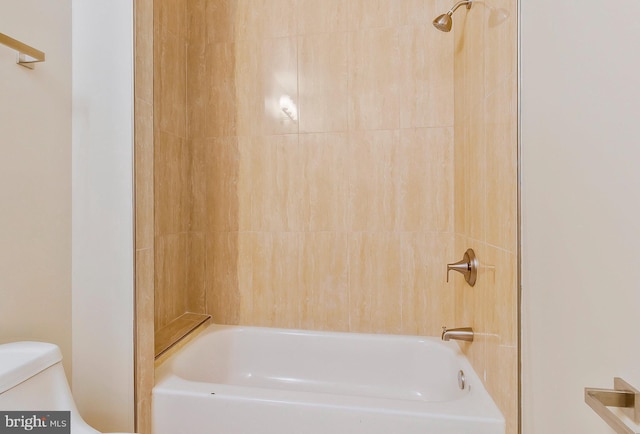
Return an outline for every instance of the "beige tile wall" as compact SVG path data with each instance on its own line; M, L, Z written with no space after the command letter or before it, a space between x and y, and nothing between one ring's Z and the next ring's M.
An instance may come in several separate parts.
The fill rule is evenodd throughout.
M198 52L188 42L190 24L194 17L188 13L188 3L184 0L155 0L153 4L154 18L153 60L154 132L153 164L154 174L154 197L155 331L168 324L186 312L205 313L205 233L205 195L204 176L206 172L205 147L202 141L192 140L190 131L198 129L198 99L193 97L189 112L187 108L188 92L193 96L193 83L187 84L187 69L188 53L198 65L204 63Z
M453 324L455 288L445 286L445 263L454 259L453 37L435 31L429 21L449 4L440 0L322 0L220 0L214 1L192 0L188 6L189 32L187 79L188 142L196 140L205 148L205 280L207 309L216 322L363 332L438 334L443 323ZM297 105L297 119L289 119L279 106L281 96L287 96ZM180 156L177 143L172 171L179 172ZM166 193L181 195L176 187Z
M134 147L135 187L135 272L136 276L135 287L135 402L135 431L141 434L151 434L151 394L154 383L154 155L154 91L153 87L154 65L154 19L153 0L135 0L135 99L134 103L135 129Z
M509 433L517 433L516 161L516 0L478 2L470 12L462 9L455 16L455 34L445 34L434 30L430 21L452 5L442 0L155 0L153 52L141 57L137 65L153 65L153 91L136 83L137 124L144 118L153 125L145 152L154 158L151 168L137 160L136 171L152 175L137 177L139 257L138 285L155 275L155 329L188 310L210 313L217 323L262 325L312 329L438 335L442 325L475 327L479 339L465 349L509 422ZM467 246L476 249L482 265L478 284L472 290L457 276L445 284L445 263L459 259ZM297 118L291 121L278 105L285 94L297 105ZM149 403L138 399L139 409Z
M472 325L477 334L477 340L471 345L465 346L465 350L507 420L507 434L518 433L518 413L517 238L517 4L516 0L491 0L484 2L476 2L470 10L461 9L454 17L455 45L454 75L455 79L455 170L455 228L457 253L471 246L478 256L481 266L477 285L471 289L461 278L456 280L456 324Z

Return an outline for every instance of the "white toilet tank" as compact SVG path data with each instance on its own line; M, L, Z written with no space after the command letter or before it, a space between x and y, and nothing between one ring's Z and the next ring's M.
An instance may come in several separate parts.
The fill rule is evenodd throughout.
M58 347L52 344L37 342L17 342L0 345L0 411L70 411L70 425L72 434L100 434L86 423L79 414L70 391L62 364L62 356Z

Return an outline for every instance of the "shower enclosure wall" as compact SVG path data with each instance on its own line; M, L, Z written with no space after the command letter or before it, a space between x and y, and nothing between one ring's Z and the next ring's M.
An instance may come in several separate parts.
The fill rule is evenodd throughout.
M136 125L147 135L136 137L138 324L138 426L148 430L148 405L153 358L148 336L171 341L173 331L211 315L215 323L417 335L439 335L442 326L473 326L477 333L476 342L462 346L509 423L508 433L517 433L517 339L516 226L517 203L516 76L516 1L486 2L456 13L453 34L436 31L430 21L452 5L440 0L147 0L137 2L137 50ZM470 289L458 275L445 283L446 263L459 259L468 246L474 248L481 263L478 285Z

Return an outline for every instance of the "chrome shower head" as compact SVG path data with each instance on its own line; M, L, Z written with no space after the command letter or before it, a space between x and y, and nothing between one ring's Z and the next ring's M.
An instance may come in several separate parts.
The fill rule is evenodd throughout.
M437 17L433 22L434 27L441 31L446 32L450 32L452 28L452 16L455 11L461 6L466 5L467 9L471 9L473 0L462 0L455 4L448 12Z
M433 25L439 30L445 32L450 32L452 28L452 12L448 12L439 16L433 21Z

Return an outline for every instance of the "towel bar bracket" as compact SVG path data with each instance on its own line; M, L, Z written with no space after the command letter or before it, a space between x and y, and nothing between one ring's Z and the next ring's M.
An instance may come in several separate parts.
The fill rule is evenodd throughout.
M36 63L45 61L45 53L19 41L4 34L0 33L0 44L4 45L17 51L17 62L15 63L30 69L34 69L34 64Z
M607 389L585 388L585 403L591 407L608 425L618 433L623 434L640 434L630 428L613 412L607 407L614 407L621 408L625 415L637 424L640 423L640 392L628 383L619 377L614 377L614 390Z

